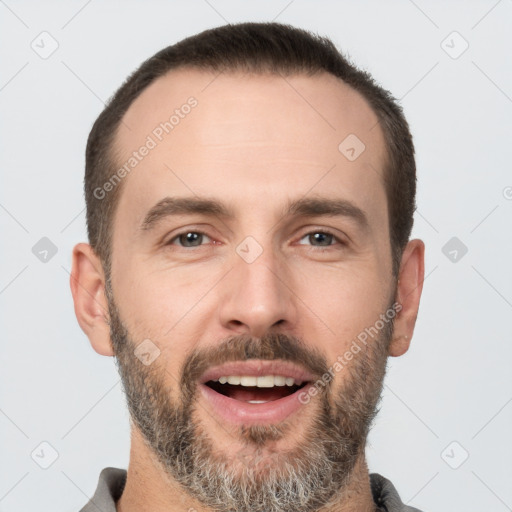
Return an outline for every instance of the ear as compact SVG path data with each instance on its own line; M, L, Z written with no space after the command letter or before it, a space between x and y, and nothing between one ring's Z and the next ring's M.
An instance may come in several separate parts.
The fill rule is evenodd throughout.
M425 247L424 242L418 239L414 239L408 243L403 253L402 258L397 285L397 302L401 305L401 309L395 318L394 323L394 337L391 342L389 348L389 355L394 357L403 355L409 348L416 322L423 285L424 277L424 259Z
M105 293L105 278L100 260L90 245L85 243L79 243L74 247L72 257L72 269L70 279L70 285L74 303L74 309L79 325L87 336L94 350L104 356L114 356L110 336L108 305Z

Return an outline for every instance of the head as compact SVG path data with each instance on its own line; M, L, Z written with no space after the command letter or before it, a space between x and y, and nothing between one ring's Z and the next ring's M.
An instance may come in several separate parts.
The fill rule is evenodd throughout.
M85 188L89 243L76 245L71 283L78 320L98 353L116 356L135 430L161 469L204 507L245 510L249 501L267 511L316 510L340 496L364 456L365 440L377 407L388 355L403 355L412 336L422 288L424 247L420 240L409 240L413 222L416 182L413 143L406 120L390 94L345 59L328 40L288 26L250 23L216 28L181 41L149 58L119 89L95 123L87 143ZM235 373L238 363L249 363L240 370L250 376L262 370L296 376L293 385L264 388L217 382L219 368ZM286 413L277 414L252 402L287 400ZM249 415L215 395L254 406Z

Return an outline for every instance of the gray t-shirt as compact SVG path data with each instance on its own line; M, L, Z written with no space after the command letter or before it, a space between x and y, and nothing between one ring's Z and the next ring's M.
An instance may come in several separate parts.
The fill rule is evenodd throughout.
M100 474L97 488L94 495L91 499L79 512L116 512L116 501L121 497L126 481L127 471L123 469L109 467L103 469ZM370 476L371 489L375 503L379 508L379 512L422 512L417 509L404 505L399 496L395 488L391 482L377 473L372 473Z

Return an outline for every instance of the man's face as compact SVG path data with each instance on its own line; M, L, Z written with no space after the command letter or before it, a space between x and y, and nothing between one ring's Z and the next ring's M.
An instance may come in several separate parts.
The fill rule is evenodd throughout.
M134 423L165 470L205 504L213 507L223 481L224 499L231 497L234 510L244 510L243 500L260 500L262 510L286 510L286 500L298 495L293 482L310 495L300 510L313 510L330 499L348 479L362 448L380 391L392 326L390 321L364 344L357 336L375 324L394 302L395 282L392 276L386 195L382 178L386 148L375 114L358 94L330 75L289 77L229 74L215 75L190 69L169 73L148 87L127 111L117 135L115 152L120 168L150 137L155 144L125 178L113 228L111 295L112 337ZM192 96L198 102L193 108L180 110L179 120L168 134L160 126ZM147 355L141 362L133 352L141 342ZM354 143L354 135L366 145L363 152ZM331 378L315 384L331 368Z

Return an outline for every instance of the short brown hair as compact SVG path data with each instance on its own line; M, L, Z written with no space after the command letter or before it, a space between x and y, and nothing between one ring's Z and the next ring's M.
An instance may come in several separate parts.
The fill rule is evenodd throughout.
M106 274L110 277L111 263L111 244L114 215L122 188L121 183L102 199L98 199L94 192L109 180L116 170L112 149L117 130L122 118L132 103L148 85L171 70L184 67L216 72L235 71L262 73L313 75L317 73L327 72L339 78L363 96L376 114L385 139L388 158L384 165L383 174L386 190L394 277L398 275L402 253L410 237L415 209L416 175L413 143L408 124L400 107L390 93L378 85L368 73L357 68L340 53L329 39L288 25L273 23L242 23L227 25L204 31L181 41L160 51L143 63L119 88L97 119L89 135L86 151L85 192L89 243L101 260Z

